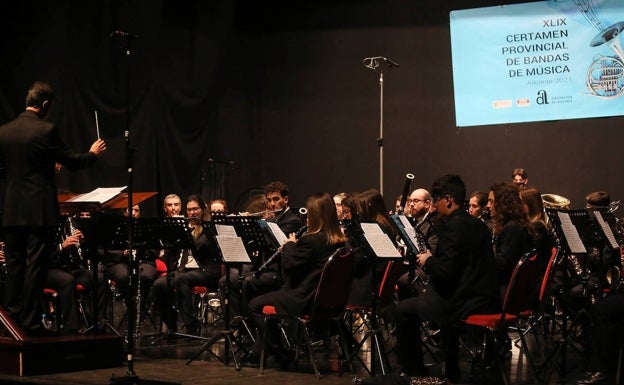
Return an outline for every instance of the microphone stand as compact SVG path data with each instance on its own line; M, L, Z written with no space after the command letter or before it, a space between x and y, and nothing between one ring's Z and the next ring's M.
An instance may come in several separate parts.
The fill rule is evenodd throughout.
M377 143L379 150L379 191L382 196L383 194L383 188L384 184L383 177L384 173L383 172L383 90L384 74L383 69L379 62L383 61L387 65L389 70L393 67L400 67L397 63L384 57L377 56L363 59L364 66L375 71L379 74L379 107L380 111L379 120L379 136L377 139Z
M137 312L136 300L138 291L137 280L139 279L138 268L138 264L136 254L132 252L134 248L133 239L133 232L134 218L132 217L133 197L133 159L135 150L130 141L130 111L131 103L130 99L131 71L131 43L133 38L138 38L138 35L117 31L110 34L110 38L117 37L123 38L126 44L125 49L127 60L126 89L126 128L124 132L127 176L127 215L128 219L127 234L128 248L130 251L128 271L128 286L130 294L130 300L127 306L128 325L127 338L127 374L123 377L117 377L113 376L111 379L111 385L121 384L136 385L143 383L148 384L165 384L177 385L176 383L172 383L149 380L145 382L140 380L134 369L135 336L134 333L136 325L136 310Z

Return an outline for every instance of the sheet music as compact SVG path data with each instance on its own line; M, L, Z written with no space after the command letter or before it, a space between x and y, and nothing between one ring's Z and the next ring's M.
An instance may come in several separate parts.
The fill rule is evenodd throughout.
M288 238L285 234L277 224L277 223L267 221L266 223L273 234L279 245L283 245L288 239Z
M221 236L236 237L238 236L236 232L235 227L231 225L215 224L215 229L217 233L217 235Z
M416 236L416 230L411 224L405 215L398 215L399 218L401 223L402 224L406 234L408 235L410 239L413 243L417 241Z
M226 236L218 235L214 238L216 238L218 244L225 262L236 263L251 263L250 257L249 257L242 241L242 238L238 237Z
M559 211L557 213L561 224L561 228L563 232L569 247L571 253L586 253L587 251L584 245L576 228L572 222L570 217L568 213Z
M88 193L78 195L68 200L68 202L97 202L102 204L110 200L120 194L127 187L125 186L121 187L115 187L105 188L101 187L94 190Z
M401 258L401 256L397 249L388 236L382 230L378 223L361 223L362 230L367 241L377 256L383 258Z
M618 248L619 246L610 227L606 222L602 216L601 212L595 209L594 213L597 220L604 233L610 244L613 249Z

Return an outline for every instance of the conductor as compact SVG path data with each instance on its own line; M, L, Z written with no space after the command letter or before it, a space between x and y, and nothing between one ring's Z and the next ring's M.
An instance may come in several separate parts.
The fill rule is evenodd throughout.
M45 121L54 99L54 91L50 84L45 82L35 82L28 91L26 98L26 109L14 120L0 127L0 167L5 167L7 171L7 186L2 224L5 240L7 272L6 288L3 303L7 312L28 336L39 336L45 333L41 321L41 299L46 273L48 259L54 246L54 232L59 220L59 209L55 179L55 163L57 162L69 169L77 169L92 166L99 155L107 149L104 140L97 139L87 153L75 153L65 145L60 136L59 129L55 124Z

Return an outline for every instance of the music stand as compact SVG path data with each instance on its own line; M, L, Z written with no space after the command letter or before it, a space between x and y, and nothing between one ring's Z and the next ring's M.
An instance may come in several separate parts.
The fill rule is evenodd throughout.
M372 272L371 277L372 281L371 290L371 328L360 343L360 346L364 345L366 339L370 338L370 349L373 353L371 357L370 372L373 376L376 372L376 363L375 352L377 355L383 376L389 373L389 366L387 358L383 349L383 338L380 338L379 324L377 317L377 309L378 295L377 284L376 263L378 259L389 260L398 259L402 258L389 237L385 234L377 223L362 223L354 219L350 220L343 220L345 231L349 239L355 246L360 248L371 259L370 266Z
M234 225L218 225L213 222L203 222L204 230L208 237L214 240L222 263L226 265L226 282L223 295L224 301L223 307L224 329L218 333L202 345L200 349L191 357L187 361L187 366L204 352L208 352L214 357L221 361L224 365L228 365L231 354L237 371L241 369L240 364L234 353L234 334L230 322L229 296L230 278L230 274L229 270L231 264L242 264L251 262L242 237L238 236L239 233ZM213 352L210 347L222 339L225 339L224 356L222 357Z
M587 209L574 210L546 209L550 224L562 249L562 258L555 262L558 266L574 255L586 255L590 247L598 247L607 240L606 229L600 225L598 218L605 218L610 219L605 212L604 217L598 209ZM564 270L563 277L563 286L556 295L561 300L563 321L561 325L561 339L556 347L539 368L538 372L546 369L548 364L552 362L552 366L545 381L549 382L553 372L557 369L562 378L566 376L567 348L571 338L567 322L570 317L568 302L563 300L563 291L569 288L568 276ZM581 279L584 293L587 289L586 286L589 279L586 269L583 269ZM613 242L618 245L613 237ZM573 344L569 346L575 348Z
M213 221L218 224L223 224L232 225L243 240L248 254L254 258L250 267L250 271L255 271L254 277L258 278L267 267L274 261L277 256L277 249L284 242L280 242L275 236L274 232L280 232L282 237L286 238L277 225L271 231L269 223L258 216L227 216L221 215L213 218ZM255 338L247 323L243 314L243 289L245 277L243 269L243 263L237 267L239 273L237 278L238 284L238 315L232 321L232 326L240 324L251 340L255 343ZM265 260L263 256L272 252L272 256Z

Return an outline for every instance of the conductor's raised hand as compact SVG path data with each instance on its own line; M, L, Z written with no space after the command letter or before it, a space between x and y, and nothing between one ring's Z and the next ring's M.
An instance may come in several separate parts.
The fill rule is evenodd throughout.
M101 139L98 139L91 145L90 152L94 153L97 157L107 149L105 141Z

